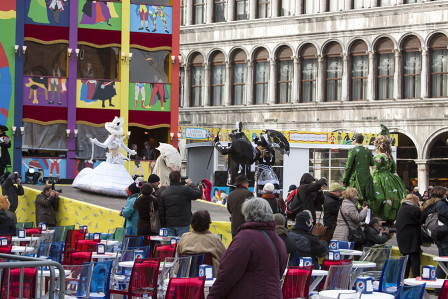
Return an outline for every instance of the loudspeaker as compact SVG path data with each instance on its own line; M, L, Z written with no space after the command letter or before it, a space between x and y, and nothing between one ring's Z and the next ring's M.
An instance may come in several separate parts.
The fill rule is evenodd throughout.
M215 186L220 186L222 187L227 186L227 171L215 171Z

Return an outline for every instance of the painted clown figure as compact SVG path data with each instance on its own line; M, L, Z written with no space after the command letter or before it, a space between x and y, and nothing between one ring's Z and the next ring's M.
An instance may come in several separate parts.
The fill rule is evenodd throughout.
M170 33L168 30L166 17L168 17L170 16L163 11L165 7L163 6L152 6L154 7L151 7L155 9L153 13L152 14L153 29L152 32L154 32L157 30L157 26L156 21L157 23L157 17L160 17L161 21L162 20L165 30L166 33Z
M149 33L150 31L148 27L149 12L146 5L140 5L137 13L139 17L141 25L141 27L137 29L139 30L143 30L145 28Z

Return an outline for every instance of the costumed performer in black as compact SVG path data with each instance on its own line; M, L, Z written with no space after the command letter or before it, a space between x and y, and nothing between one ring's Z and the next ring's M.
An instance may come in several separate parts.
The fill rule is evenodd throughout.
M228 146L223 146L219 141L219 134L214 138L215 147L220 153L224 155L228 155L228 172L227 185L231 187L236 187L234 184L236 176L243 175L249 176L250 168L254 161L255 151L252 145L242 130L241 123L238 123L238 130L233 130L230 136L231 138L231 144Z
M11 146L11 138L7 136L5 132L9 130L8 129L5 125L0 125L0 176L3 176L5 172L6 167L11 164L11 161L10 156L8 150Z
M270 183L274 185L274 194L278 197L280 192L279 187L279 181L277 176L273 170L272 166L275 165L275 150L269 145L267 141L263 135L261 135L261 138L257 140L253 140L257 143L255 161L258 161L258 165L255 174L255 180L256 186L255 188L257 197L261 197L263 193L263 188L265 184Z

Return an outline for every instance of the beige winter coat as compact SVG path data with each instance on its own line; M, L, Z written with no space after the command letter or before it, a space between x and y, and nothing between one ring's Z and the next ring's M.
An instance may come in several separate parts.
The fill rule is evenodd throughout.
M352 230L356 230L360 225L362 221L366 218L367 214L365 210L358 211L358 209L356 205L357 199L343 199L341 207L338 213L337 222L336 228L333 237L333 239L341 241L348 241L349 230L344 220L341 215L341 210L347 222Z
M183 234L178 243L176 251L180 254L192 254L207 253L211 253L212 257L213 264L214 270L214 276L217 277L221 257L224 252L226 248L219 236L212 233L208 230L204 232L200 233L193 230L187 233Z

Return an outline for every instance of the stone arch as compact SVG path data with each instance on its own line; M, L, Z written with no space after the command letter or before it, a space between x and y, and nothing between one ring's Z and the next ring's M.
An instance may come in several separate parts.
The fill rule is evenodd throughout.
M395 50L396 49L398 48L398 44L396 40L393 36L387 34L383 34L385 35L382 35L375 37L373 41L372 40L371 48L374 52L377 47L378 42L385 38L387 38L391 40L394 45Z
M219 52L223 54L225 58L226 61L229 61L229 56L228 58L227 54L223 49L219 48L214 48L208 52L206 57L205 60L208 63L210 63L213 56L217 54Z
M401 50L404 42L408 38L414 36L418 38L420 42L420 46L423 47L424 43L423 42L423 38L418 34L414 32L410 32L405 34L398 40L398 43L397 43L400 50Z
M428 159L430 158L431 148L434 143L437 139L439 137L443 134L446 133L448 133L448 127L444 127L436 130L431 134L430 134L426 140L424 145L423 145L421 157L423 159Z
M368 51L372 51L372 49L371 45L367 39L360 37L356 37L352 39L347 43L345 51L348 53L350 52L352 46L358 41L364 41L367 46L368 50Z
M308 45L312 45L316 48L317 52L318 55L322 55L322 53L321 49L316 43L307 41L300 44L295 53L299 56L304 47L306 47Z

